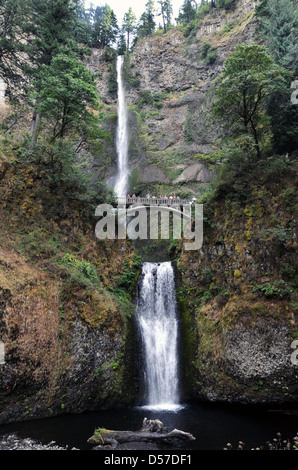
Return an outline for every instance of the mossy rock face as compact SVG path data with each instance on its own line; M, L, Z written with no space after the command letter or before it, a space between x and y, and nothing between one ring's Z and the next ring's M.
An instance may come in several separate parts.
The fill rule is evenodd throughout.
M188 380L189 392L193 397L219 401L294 403L297 399L297 366L291 361L293 350L290 345L297 338L298 330L296 268L293 256L296 248L294 225L295 218L293 201L286 198L291 194L296 172L296 164L290 164L283 172L272 172L268 168L268 174L262 173L263 183L261 194L257 183L258 175L244 177L247 191L244 195L241 188L242 180L238 180L238 191L233 192L223 184L209 200L204 208L205 220L203 246L200 252L183 252L183 243L177 242L176 262L180 281L178 295L183 307L182 321L185 345L185 363L189 365L194 381ZM188 324L192 324L192 335L188 331Z
M27 419L59 415L63 413L80 412L123 404L133 403L135 394L134 381L134 361L132 316L133 310L132 296L139 273L139 264L131 244L128 240L119 241L97 240L94 235L95 221L89 214L90 207L73 193L65 192L60 188L57 194L52 194L47 184L51 185L51 180L42 180L35 166L18 163L8 164L1 183L2 193L0 209L3 225L0 235L0 337L5 346L5 362L0 369L0 423ZM50 200L45 196L51 193Z

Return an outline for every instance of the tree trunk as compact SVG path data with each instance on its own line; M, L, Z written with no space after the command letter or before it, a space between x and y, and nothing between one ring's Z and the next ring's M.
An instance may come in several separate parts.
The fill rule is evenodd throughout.
M31 127L30 132L31 137L30 150L33 150L37 141L37 139L39 131L41 118L40 113L34 111L31 123Z
M111 445L114 450L119 444L131 442L137 442L168 441L173 439L186 440L196 440L192 434L179 430L175 429L170 432L168 432L161 421L157 419L155 420L148 420L144 417L142 428L138 431L118 431L103 429L98 429L92 437L88 439L88 442L92 444L107 445Z
M252 119L250 121L253 132L253 134L255 142L257 154L257 158L260 159L261 157L261 153L259 143L258 135L257 130Z
M166 33L166 24L165 19L164 12L162 12L163 25L164 33Z

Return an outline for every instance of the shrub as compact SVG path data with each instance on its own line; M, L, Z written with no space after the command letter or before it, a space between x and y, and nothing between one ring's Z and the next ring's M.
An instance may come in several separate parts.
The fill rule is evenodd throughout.
M294 290L290 288L285 281L281 280L275 280L275 281L257 285L253 290L254 292L258 292L259 294L264 296L268 298L290 298Z
M201 57L205 60L206 64L210 65L214 63L217 57L217 49L214 47L208 42L204 42L202 46Z
M92 283L97 283L99 282L96 269L93 264L86 260L79 260L74 254L66 253L61 260L61 263L69 266L72 268L71 272L71 276L78 281L85 283L86 280Z

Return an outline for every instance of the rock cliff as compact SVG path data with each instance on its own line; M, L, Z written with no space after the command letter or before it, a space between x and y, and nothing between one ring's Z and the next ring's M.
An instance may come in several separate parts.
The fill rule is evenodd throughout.
M293 356L297 337L297 264L295 258L297 239L295 212L296 199L295 192L296 167L293 161L289 164L281 157L279 163L263 171L256 169L249 174L238 176L237 180L230 175L228 196L224 186L204 204L204 239L201 251L178 252L177 265L180 281L178 293L181 303L185 346L184 351L184 376L189 386L191 396L208 400L251 403L274 402L280 403L297 402L298 365Z
M238 42L248 42L252 40L254 7L256 3L250 0L239 0L227 10L213 9L199 21L197 28L186 37L180 27L173 27L165 34L155 34L138 41L126 63L125 70L126 91L129 114L130 147L129 154L131 170L130 187L131 192L144 191L164 192L163 190L185 194L199 193L201 186L212 180L212 172L199 160L198 155L214 152L220 131L218 124L212 121L208 113L214 80L222 70L225 59ZM111 123L116 124L116 109L115 68L113 60L105 62L103 53L94 50L89 65L98 75L98 84L105 110L110 110L110 120L106 118L102 125L111 136ZM97 163L102 167L97 170L107 178L116 172L116 161L115 148L111 148L112 140L108 143ZM114 86L108 86L108 80L113 80L114 73Z
M130 296L139 273L139 263L134 247L128 242L100 242L94 238L94 220L87 220L83 197L61 193L48 182L46 165L42 168L18 160L20 142L14 142L15 149L9 148L0 161L1 202L0 207L0 338L5 344L5 363L0 365L0 422L77 412L133 402L136 397ZM206 199L204 207L204 243L201 252L186 252L177 244L175 257L182 322L183 379L186 397L235 402L294 402L297 398L297 366L291 362L291 343L297 336L297 316L294 293L294 252L297 241L295 229L295 171L284 161L269 173L260 167L248 181L231 177L218 194ZM172 28L165 34L156 34L139 41L125 64L125 79L129 112L131 176L129 189L134 192L178 193L187 196L198 192L213 179L213 172L200 160L199 155L212 153L216 148L220 127L210 117L209 109L214 81L222 69L226 58L238 42L252 41L254 1L238 0L225 13L214 8L200 20L197 28L185 35L181 28ZM115 78L115 52L111 50L93 50L87 65L96 74L101 106L100 146L92 150L91 168L94 180L103 178L107 180L116 173L115 131L117 120L117 90ZM149 244L144 250L148 261L160 256L161 249Z
M34 165L7 162L1 165L0 244L0 338L4 345L4 359L0 365L0 423L78 412L131 402L134 398L134 376L132 326L130 320L132 310L128 294L138 276L138 265L133 248L128 241L99 241L94 236L95 219L84 216L87 206L74 196L54 192L46 177L42 178Z

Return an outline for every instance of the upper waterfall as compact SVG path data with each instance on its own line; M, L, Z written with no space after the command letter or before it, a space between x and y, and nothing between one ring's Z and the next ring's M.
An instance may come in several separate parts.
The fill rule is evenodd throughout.
M123 70L124 56L117 56L117 73L118 95L118 117L116 141L117 159L118 172L116 178L114 190L117 196L125 196L127 192L127 185L129 173L128 160L128 141L127 118L127 111L125 97L125 90L123 76L122 72Z

